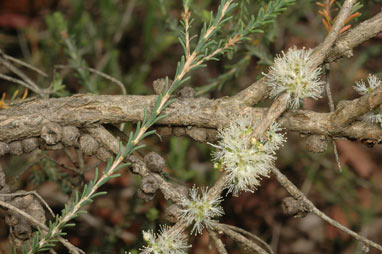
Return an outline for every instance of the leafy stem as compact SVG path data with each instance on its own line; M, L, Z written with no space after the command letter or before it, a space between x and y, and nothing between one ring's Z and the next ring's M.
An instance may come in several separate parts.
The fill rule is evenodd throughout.
M41 251L45 251L55 246L58 237L66 234L62 230L67 227L74 226L74 223L69 223L69 221L76 217L81 213L80 209L85 205L91 203L96 196L107 194L104 192L96 192L100 187L111 179L120 176L115 172L130 164L126 163L122 164L123 160L134 151L145 146L143 145L138 145L141 140L155 132L155 130L148 131L149 128L158 121L167 116L160 113L174 101L170 99L171 94L187 80L186 75L198 67L203 67L202 63L210 59L215 55L224 51L215 51L215 53L208 55L207 47L214 42L211 38L228 18L226 18L227 13L234 8L235 4L232 4L233 0L222 0L221 4L218 9L217 15L214 20L208 26L204 25L200 35L200 38L197 46L191 55L188 50L178 63L176 72L173 83L169 86L169 79L166 77L165 86L163 92L157 96L150 116L145 109L143 121L137 124L136 131L130 133L129 139L125 147L120 146L119 151L115 159L110 158L105 170L100 178L98 178L98 168L96 171L96 177L85 186L81 196L77 193L74 202L70 205L66 205L62 212L61 216L56 216L55 222L50 223L48 232L39 231L33 238L29 246L23 246L23 253L31 254ZM188 39L188 27L185 33ZM184 45L189 45L189 38ZM190 24L185 21L184 23Z

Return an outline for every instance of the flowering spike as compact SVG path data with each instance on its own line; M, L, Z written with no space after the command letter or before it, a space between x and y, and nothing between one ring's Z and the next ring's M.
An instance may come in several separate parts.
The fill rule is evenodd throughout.
M241 191L248 191L253 192L256 187L260 185L260 181L262 177L268 177L271 168L276 158L274 155L276 151L282 144L285 140L284 136L278 133L281 129L277 123L273 123L260 140L252 139L250 140L249 136L259 123L252 125L252 120L249 116L240 118L235 121L231 122L229 126L218 131L218 137L220 140L218 145L212 145L217 148L216 152L213 154L214 160L224 165L224 169L228 172L228 191L236 195Z
M165 225L163 227L161 224L159 234L154 233L152 230L147 231L143 231L143 239L147 242L147 246L144 246L140 254L187 254L186 250L192 246L187 244L187 240L185 234L174 231L171 231L169 227Z
M224 214L223 208L219 205L222 200L221 198L213 198L209 197L207 188L201 188L201 194L199 194L198 189L194 186L190 191L190 199L184 200L183 203L184 209L182 209L182 216L186 221L188 225L194 224L191 233L200 234L205 227L210 228L212 223L217 222L212 218L220 216Z
M297 49L296 47L292 47L285 54L282 50L282 55L278 55L275 57L274 64L270 69L269 74L264 74L267 78L266 83L271 89L271 97L275 97L285 92L290 95L289 107L294 108L298 108L300 105L300 101L308 97L315 99L317 99L321 97L324 82L320 81L321 68L317 68L313 70L309 67L309 62L311 57L312 51L311 49L307 50L305 48L301 49Z

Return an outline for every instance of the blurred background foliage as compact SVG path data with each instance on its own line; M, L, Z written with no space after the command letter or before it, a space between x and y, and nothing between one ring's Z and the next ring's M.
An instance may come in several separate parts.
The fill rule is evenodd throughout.
M179 22L183 4L176 0L29 0L0 0L0 48L7 54L20 59L46 72L47 78L26 69L26 73L42 88L52 87L53 97L68 96L79 93L112 94L153 94L152 83L155 79L173 75L182 50L177 38L181 30ZM337 141L343 172L338 173L332 147L322 154L313 154L306 151L300 135L288 132L288 143L279 151L277 164L293 182L303 190L320 209L347 226L380 243L382 232L382 149L378 145L371 149L360 143L343 140ZM216 98L232 95L259 79L273 61L274 55L292 46L312 48L319 44L327 33L316 1L299 1L264 29L265 33L256 35L219 61L208 63L208 67L195 71L189 84L196 90L197 96ZM361 247L354 240L310 215L302 219L289 218L281 214L280 202L287 194L273 178L263 180L263 185L255 194L245 193L238 197L226 197L224 203L225 214L223 222L241 227L261 237L281 253L360 253ZM88 253L124 253L129 250L136 254L142 243L141 230L155 229L165 221L163 213L167 203L160 194L150 203L138 199L136 192L140 181L139 177L126 173L103 187L109 194L99 198L88 208L89 214L78 218L77 227L68 231L68 239ZM95 167L105 167L90 157L83 157L73 149L68 149L66 153L37 151L23 156L1 158L10 184L16 189L37 189L57 213L61 210L73 191L79 188L82 182L92 179ZM166 158L167 168L166 175L169 179L188 185L212 185L219 173L214 170L211 161L211 145L198 143L187 137L175 137L165 138L151 137L144 142L148 145L141 153L156 151ZM353 58L340 60L330 65L329 79L335 103L341 100L357 98L352 86L356 80L365 79L369 73L381 75L382 65L382 35L380 34L355 49ZM197 34L203 22L208 21L210 11L217 9L217 0L195 0L190 8L195 20L190 34ZM3 108L22 99L25 88L2 80L0 90L3 95ZM245 22L269 1L241 0L237 11L238 21ZM349 22L353 26L379 12L382 6L381 0L360 1L363 6L357 10L360 14ZM193 247L191 253L216 253L206 234L191 240ZM311 110L329 112L327 98L317 101L306 100L304 107ZM9 250L7 227L1 219L0 248L6 254ZM229 239L225 239L230 253L246 253L246 251ZM115 78L118 82L103 77L95 72L101 72ZM237 29L239 23L227 25L227 33L232 29ZM83 175L74 170L79 165L83 170ZM331 17L335 16L337 6L333 5ZM6 73L5 69L0 65L0 73ZM26 99L36 96L31 92ZM260 105L269 106L269 100ZM125 130L133 128L127 123ZM65 249L58 249L58 253L64 253Z

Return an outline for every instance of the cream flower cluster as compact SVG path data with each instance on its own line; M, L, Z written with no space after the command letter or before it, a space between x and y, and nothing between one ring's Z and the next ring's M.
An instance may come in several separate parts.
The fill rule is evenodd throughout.
M181 217L186 220L187 225L193 224L193 227L191 233L200 234L204 228L211 228L211 224L215 223L214 217L218 217L224 214L223 208L220 206L221 198L215 198L209 197L207 188L202 188L199 194L199 189L194 186L194 187L190 189L190 199L183 200L183 206L182 213Z
M143 232L143 237L147 244L148 245L144 246L140 253L143 254L187 254L187 249L191 247L191 245L187 245L187 240L186 236L182 233L174 232L170 232L168 226L161 226L159 234L154 233L152 230Z
M382 86L382 82L381 80L377 78L377 76L369 74L367 81L368 85L368 87L363 80L356 82L356 84L353 88L361 95L365 95ZM363 119L368 122L376 123L381 125L382 127L382 112L381 108L377 108L372 112L370 112L364 115Z
M254 126L250 117L241 117L235 121L231 122L229 126L218 131L218 137L220 140L217 145L212 145L218 149L213 153L214 160L223 165L224 170L228 171L228 191L236 195L241 191L248 191L253 192L260 183L261 177L268 177L270 170L273 165L276 158L274 154L285 141L283 134L278 133L281 129L277 123L273 123L266 132L263 138L259 140L250 140L250 135L260 122L259 120Z
M277 55L274 60L274 65L270 67L269 73L265 74L263 73L266 77L266 83L271 89L270 97L275 97L283 93L287 93L289 96L289 101L288 105L292 108L296 109L300 106L300 102L309 97L315 99L320 98L323 90L323 86L324 82L320 81L321 68L317 68L313 70L309 67L309 63L312 53L312 49L306 50L305 48L301 49L297 49L296 47L292 47L285 54L282 50L282 55Z

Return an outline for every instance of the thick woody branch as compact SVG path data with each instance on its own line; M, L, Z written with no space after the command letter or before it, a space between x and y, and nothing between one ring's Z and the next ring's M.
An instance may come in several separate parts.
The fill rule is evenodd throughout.
M93 127L100 124L111 123L136 122L143 119L144 108L150 108L154 101L155 96L110 96L77 95L72 97L44 100L36 100L4 110L0 111L0 141L6 143L31 137L39 137L44 126L53 123L60 126L75 126L81 128ZM358 108L356 115L359 115L361 109L365 112L377 106L382 96L376 92L375 96L369 97L364 96L351 102L346 103L336 111L332 113L320 113L303 110L290 111L283 114L280 118L281 125L288 130L302 133L317 134L341 138L364 139L380 142L382 138L382 129L376 125L359 122L354 122L345 128L337 124L338 120L344 121L348 119L354 120L354 113L351 113L354 108L359 106L361 101L364 106ZM228 99L213 100L202 98L178 98L164 113L169 115L158 123L163 125L192 126L211 128L218 128L226 125L239 115L251 114L254 120L260 120L268 109L264 108L241 107Z

